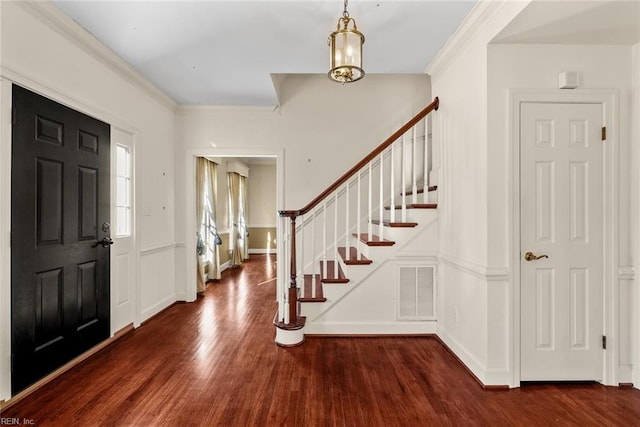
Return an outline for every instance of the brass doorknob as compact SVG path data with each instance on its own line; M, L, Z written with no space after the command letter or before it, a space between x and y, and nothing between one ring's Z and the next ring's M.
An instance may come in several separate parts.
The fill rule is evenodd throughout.
M537 260L543 258L550 258L545 254L538 256L537 256L531 252L526 252L524 256L524 257L526 261L530 261Z

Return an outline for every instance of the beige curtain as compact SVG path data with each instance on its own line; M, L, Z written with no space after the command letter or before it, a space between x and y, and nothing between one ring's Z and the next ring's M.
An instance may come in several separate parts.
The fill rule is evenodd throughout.
M241 206L240 219L241 217L242 255L243 260L248 259L248 245L249 247L248 238L248 227L247 220L248 216L247 205L247 177L241 175L240 180Z
M209 270L207 275L207 279L220 280L221 276L220 267L220 254L219 247L216 242L217 230L216 208L217 204L217 164L207 160L207 172L209 195L209 200L211 204L209 207L211 214L209 227L210 227L209 249L211 250L211 259L208 260L209 264Z
M242 204L241 191L241 176L233 171L227 174L228 180L228 195L229 213L231 229L229 234L230 244L232 251L230 262L231 266L239 266L243 260L244 251L242 245L243 240L242 231L242 225L241 208Z
M197 234L198 238L197 263L197 293L204 292L206 288L206 280L204 270L204 261L201 253L201 248L204 248L204 241L205 237L200 232L202 224L205 218L205 205L204 201L205 197L205 186L207 163L208 161L204 158L197 157L196 162L196 194Z

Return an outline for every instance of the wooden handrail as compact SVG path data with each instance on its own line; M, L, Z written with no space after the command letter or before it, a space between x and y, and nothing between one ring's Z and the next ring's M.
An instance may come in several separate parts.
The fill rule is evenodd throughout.
M413 118L388 138L363 159L344 174L330 186L310 202L303 208L299 210L287 210L279 211L280 217L290 217L294 218L298 216L306 214L319 204L324 199L335 191L356 173L371 161L405 133L431 112L439 109L439 98L435 97L433 101Z

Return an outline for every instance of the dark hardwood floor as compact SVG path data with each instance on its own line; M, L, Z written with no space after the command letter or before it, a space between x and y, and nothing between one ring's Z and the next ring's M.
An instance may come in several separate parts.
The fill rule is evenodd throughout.
M273 257L253 256L241 268L224 272L221 283L213 283L195 304L176 304L30 396L3 411L2 418L32 419L39 426L304 426L456 426L460 425L513 426L533 425L618 426L640 425L640 390L595 385L532 385L507 391L484 391L435 337L308 338L301 347L281 348L274 344L275 282L275 263Z

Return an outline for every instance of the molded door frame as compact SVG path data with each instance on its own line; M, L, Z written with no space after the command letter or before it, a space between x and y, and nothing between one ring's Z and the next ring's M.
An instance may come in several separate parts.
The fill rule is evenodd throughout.
M509 241L513 276L513 285L511 299L511 353L509 358L511 362L512 380L511 386L520 387L520 326L520 303L521 293L520 264L521 260L520 243L520 104L528 102L553 103L581 103L602 104L603 125L607 127L603 164L604 219L604 260L603 331L607 338L607 347L603 356L603 384L608 385L618 385L618 368L619 339L618 327L619 305L618 297L619 221L619 178L617 172L619 168L618 148L619 118L619 96L617 90L594 90L578 89L569 91L557 89L515 89L509 91L509 108L508 133L511 143L507 145L511 153L511 178L508 189L509 203L512 209Z
M232 157L236 158L247 157L268 157L276 159L276 209L283 209L284 181L284 148L197 148L187 150L185 161L185 192L186 196L185 217L185 272L184 289L178 290L177 294L183 296L188 303L196 300L197 296L196 282L197 278L197 269L195 253L196 243L196 215L195 210L196 190L196 183L195 166L197 157ZM283 260L282 245L278 244L276 253L278 260ZM279 262L277 271L279 277L283 277L284 262ZM281 236L281 221L277 221L276 236Z

